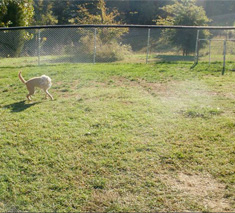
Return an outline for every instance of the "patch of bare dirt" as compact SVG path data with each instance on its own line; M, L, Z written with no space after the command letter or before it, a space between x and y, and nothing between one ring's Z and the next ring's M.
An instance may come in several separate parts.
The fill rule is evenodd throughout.
M118 86L121 86L126 85L136 87L140 87L145 91L150 94L154 96L165 97L171 98L172 97L177 98L175 97L180 97L185 96L183 97L190 96L200 96L204 95L208 96L211 95L207 88L199 82L197 81L180 81L174 80L166 82L148 82L143 79L138 79L133 81L123 77L114 77L113 79L113 83Z
M104 192L97 190L98 191L94 191L91 195L91 197L87 204L84 208L83 211L98 211L102 212L106 210L105 209L110 203L114 203L118 201L119 196L116 192L108 191L104 191Z
M164 96L168 93L173 91L170 91L170 84L162 83L156 83L148 82L142 79L132 80L130 80L124 77L114 77L113 79L113 83L117 86L126 86L124 85L135 87L140 87L147 93L154 96L159 95L163 95L164 93Z
M173 189L180 193L180 195L187 197L189 199L197 202L205 208L211 211L221 212L223 211L227 211L231 210L231 207L228 201L224 198L225 190L225 185L216 181L214 178L209 175L187 174L183 173L179 173L177 177L167 176L169 175L164 175L160 178L163 178L164 182Z
M73 90L77 89L77 87L79 84L79 80L74 80L71 85L71 89Z
M119 76L115 76L113 77L112 78L112 83L117 86L130 85L131 83L135 83L133 84L138 85L136 84L137 82L136 81L132 81L124 77Z
M151 95L156 96L165 96L169 97L170 96L174 96L176 95L175 90L172 89L173 85L177 83L176 82L164 83L157 83L147 82L143 80L139 80L138 82L139 86L140 86L149 92Z
M116 192L112 190L106 190L108 191L100 190L95 190L91 195L90 199L82 210L92 212L90 211L101 212L106 212L108 207L112 206L112 204L115 210L115 205L118 208L122 208L124 205L127 209L128 208L132 209L132 206L139 206L140 208L144 205L142 202L138 200L139 195L134 195L127 192L125 195L121 196L120 193ZM114 210L110 210L113 211L115 211Z

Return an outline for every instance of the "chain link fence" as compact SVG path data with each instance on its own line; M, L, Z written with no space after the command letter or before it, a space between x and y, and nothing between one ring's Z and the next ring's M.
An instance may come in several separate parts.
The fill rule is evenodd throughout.
M21 65L37 65L57 63L145 63L172 62L178 61L199 62L203 61L209 64L216 62L223 62L225 58L229 62L235 61L235 27L204 28L188 27L184 26L180 27L164 26L106 26L93 25L88 27L72 26L37 27L13 28L0 28L0 66ZM171 31L178 35L173 42L168 42L171 38ZM182 40L187 46L190 51L184 51L185 47L182 46ZM203 33L206 29L207 33Z

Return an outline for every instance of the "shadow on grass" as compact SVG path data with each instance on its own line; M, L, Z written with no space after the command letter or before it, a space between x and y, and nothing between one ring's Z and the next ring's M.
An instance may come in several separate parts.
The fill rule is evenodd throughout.
M189 56L173 55L158 55L154 58L160 59L159 60L168 62L179 61L194 61L194 56Z
M0 68L6 69L4 68L11 69L15 70L17 68L22 69L20 68L35 67L39 67L39 65L34 65L27 64L23 65L11 66L8 66L0 65ZM55 64L41 64L40 67L56 66Z
M19 101L21 102L17 102L7 105L5 105L4 108L11 109L11 112L20 112L25 110L37 104L41 103L42 102L27 103L25 102L27 101Z
M73 56L70 55L66 56L61 56L57 58L50 58L46 59L48 58L41 59L41 63L93 63L93 59L88 57L87 58L85 57L83 58L75 55Z
M48 58L41 59L41 63L60 63L83 63L92 64L94 63L94 59L92 55L88 56L84 55L69 55L65 56L60 56L57 58ZM118 60L116 58L112 57L105 58L101 57L98 56L100 55L96 55L95 62L96 63L106 63L117 62Z

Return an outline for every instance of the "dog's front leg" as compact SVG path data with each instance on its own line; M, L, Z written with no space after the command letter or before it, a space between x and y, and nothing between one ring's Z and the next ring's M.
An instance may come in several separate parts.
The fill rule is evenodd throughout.
M49 96L52 101L53 99L52 95L47 91L49 90L44 90L46 94L46 97L48 95Z

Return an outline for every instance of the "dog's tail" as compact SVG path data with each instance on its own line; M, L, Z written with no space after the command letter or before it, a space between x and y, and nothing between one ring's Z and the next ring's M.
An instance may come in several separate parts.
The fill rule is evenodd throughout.
M25 84L26 82L22 75L21 74L21 70L18 75L19 78L22 82L23 83Z

